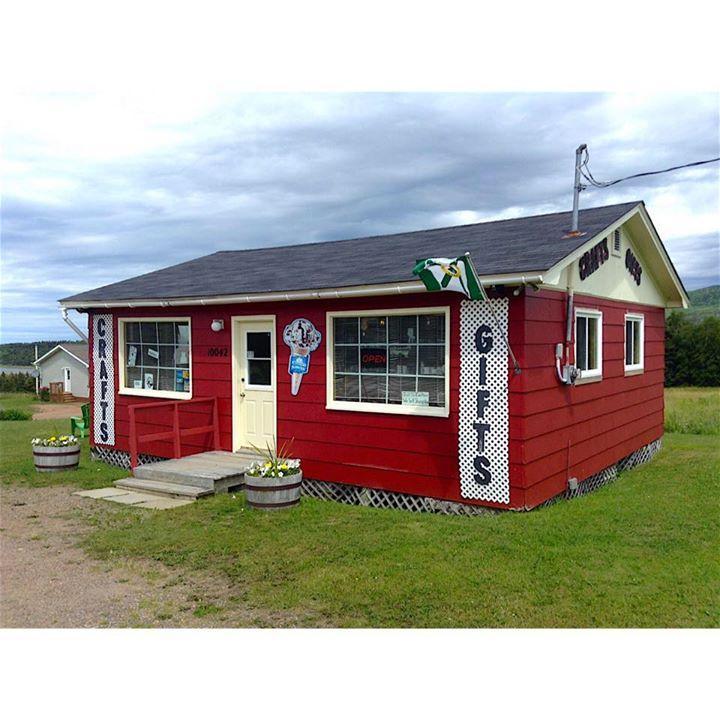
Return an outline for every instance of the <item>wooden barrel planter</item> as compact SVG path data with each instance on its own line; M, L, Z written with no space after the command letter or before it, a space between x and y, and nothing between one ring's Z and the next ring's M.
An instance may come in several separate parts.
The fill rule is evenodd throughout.
M54 472L78 469L80 455L80 444L61 447L43 446L33 446L33 452L35 468L38 472Z
M246 500L251 507L266 510L272 510L288 508L299 504L300 500L302 480L302 471L282 478L245 476L245 484Z

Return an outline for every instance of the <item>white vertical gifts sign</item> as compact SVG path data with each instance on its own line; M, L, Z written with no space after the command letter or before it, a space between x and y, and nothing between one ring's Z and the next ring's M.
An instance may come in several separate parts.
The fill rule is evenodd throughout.
M462 300L460 312L460 397L459 420L459 463L461 494L463 498L506 504L510 503L509 460L508 353L503 336L507 337L509 304L506 298L483 301Z
M114 425L114 400L115 394L113 352L114 345L113 318L111 314L92 315L93 357L93 436L95 444L109 445L113 446L115 442Z

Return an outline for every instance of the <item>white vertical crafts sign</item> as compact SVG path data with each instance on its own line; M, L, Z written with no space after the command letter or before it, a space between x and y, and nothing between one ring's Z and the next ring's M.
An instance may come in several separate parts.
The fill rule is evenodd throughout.
M502 335L508 332L508 299L502 298L485 301L464 300L461 304L460 317L460 390L459 424L459 461L461 492L463 498L506 504L510 503L509 460L508 354ZM490 308L491 303L495 313L496 321Z
M93 386L94 390L93 413L93 435L95 444L109 445L113 446L115 442L114 425L114 399L115 395L114 382L113 341L113 316L109 314L93 315L92 323L93 347Z

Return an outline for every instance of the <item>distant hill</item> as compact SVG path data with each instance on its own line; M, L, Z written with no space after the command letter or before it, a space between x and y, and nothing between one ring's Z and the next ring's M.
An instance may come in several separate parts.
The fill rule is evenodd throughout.
M8 343L0 344L0 365L7 366L24 366L31 365L35 358L35 345L38 345L38 357L40 357L60 343L67 345L83 344L81 341L57 340L46 340L35 343L31 342L21 343Z
M680 311L690 319L694 321L700 321L707 317L713 316L720 317L720 284L687 292L691 303L690 308Z

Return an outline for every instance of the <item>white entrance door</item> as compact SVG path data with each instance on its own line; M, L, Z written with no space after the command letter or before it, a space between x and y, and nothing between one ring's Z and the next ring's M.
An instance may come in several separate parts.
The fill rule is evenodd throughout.
M64 391L67 393L71 393L71 367L63 367L62 369L64 385Z
M236 344L237 362L236 402L237 444L242 447L255 446L263 449L267 444L275 446L276 398L275 359L274 355L275 343L274 323L270 320L239 319L238 324L238 340Z

